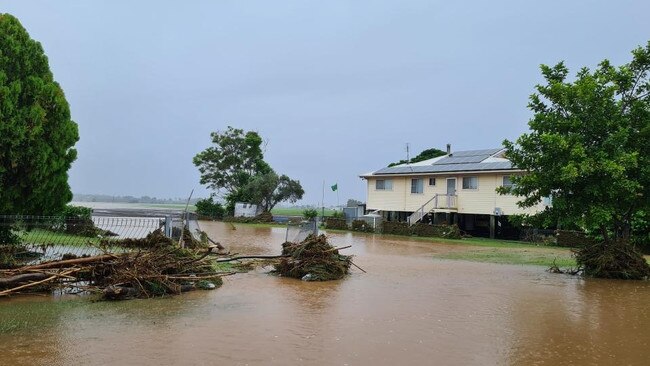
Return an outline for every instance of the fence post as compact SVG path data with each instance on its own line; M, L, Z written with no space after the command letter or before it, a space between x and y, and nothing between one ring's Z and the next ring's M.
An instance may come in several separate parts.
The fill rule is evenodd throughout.
M169 238L173 237L172 236L172 218L170 215L166 215L168 216L165 216L165 236Z

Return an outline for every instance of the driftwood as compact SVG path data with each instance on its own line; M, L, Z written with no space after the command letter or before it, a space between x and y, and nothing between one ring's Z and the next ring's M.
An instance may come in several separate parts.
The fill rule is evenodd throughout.
M49 262L37 265L28 266L19 268L20 271L39 270L43 269L60 268L68 267L85 264L101 262L105 260L109 260L117 257L114 255L106 254L108 255L103 255L64 260Z
M223 250L226 248L218 242L215 242L215 241L208 237L207 236L208 241L215 245L219 250Z
M65 271L60 274L55 273L44 279L35 282L31 282L20 286L11 288L0 292L0 296L6 296L23 289L31 287L45 283L53 280L60 277L69 275L70 274L78 271L81 269L75 268Z
M18 286L34 281L38 281L43 280L51 276L50 274L42 273L29 273L27 274L21 274L6 278L0 278L0 288L9 288Z
M288 257L291 255L253 255L249 256L241 256L228 258L218 259L217 258L216 262L227 262L244 259L276 259L281 258Z

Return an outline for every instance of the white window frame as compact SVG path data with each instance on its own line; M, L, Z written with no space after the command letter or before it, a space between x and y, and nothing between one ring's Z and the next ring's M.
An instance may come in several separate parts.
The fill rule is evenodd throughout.
M392 191L393 189L392 179L376 179L375 184L375 190L378 191ZM382 188L378 188L378 183L379 181L383 181L384 183L384 187Z
M462 189L465 190L478 190L479 186L479 177L477 176L464 176L466 177L462 177L461 186ZM465 181L466 179L470 179L472 178L476 179L476 186L474 187L469 186L467 189L465 186Z
M508 175L502 177L502 186L508 188L512 188L516 187L516 183L515 185L512 181L512 177L514 176ZM508 179L510 182L510 184L506 184L505 180Z
M424 192L424 179L422 178L411 178L411 194L423 194ZM419 181L420 183L419 187L418 187L417 183L415 188L420 188L420 192L413 192L414 185L413 187L413 185L414 181Z
M434 177L429 177L428 183L430 184L427 184L431 187L432 186L436 186L436 178ZM431 183L433 179L433 184L431 184Z

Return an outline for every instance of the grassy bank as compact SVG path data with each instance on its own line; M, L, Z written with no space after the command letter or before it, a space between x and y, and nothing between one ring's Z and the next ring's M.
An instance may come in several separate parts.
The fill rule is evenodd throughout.
M44 244L67 245L86 245L90 244L94 245L99 243L100 239L96 237L86 237L63 233L39 229L35 229L21 233L19 235L24 243L35 244Z
M351 233L368 236L373 235L390 240L413 241L424 242L432 244L445 244L445 248L440 253L436 253L432 256L438 259L471 261L504 264L536 265L548 267L555 264L561 267L575 267L576 263L569 248L550 246L539 246L534 244L508 240L502 240L483 238L449 239L433 237L426 237L391 235L356 232L345 230L325 229L329 233ZM257 227L273 227L277 224L236 224Z
M559 248L544 248L516 249L504 247L505 248L495 248L476 250L469 249L462 251L455 251L444 253L434 255L434 258L440 259L457 260L492 263L505 264L538 265L539 266L550 267L554 264L562 268L575 267L576 263L574 258L569 250L556 250Z

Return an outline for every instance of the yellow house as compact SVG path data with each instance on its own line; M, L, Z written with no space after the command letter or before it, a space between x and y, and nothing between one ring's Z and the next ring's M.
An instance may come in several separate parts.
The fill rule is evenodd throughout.
M513 166L505 156L503 148L452 152L448 144L446 155L420 162L388 167L360 176L367 181L367 210L379 212L386 221L404 221L412 225L418 222L446 223L456 223L463 230L473 234L494 237L512 237L514 230L506 218L512 214L532 213L545 208L542 202L536 207L524 209L517 206L518 197L510 195L501 195L496 192L497 187L511 185L511 176L525 173Z

